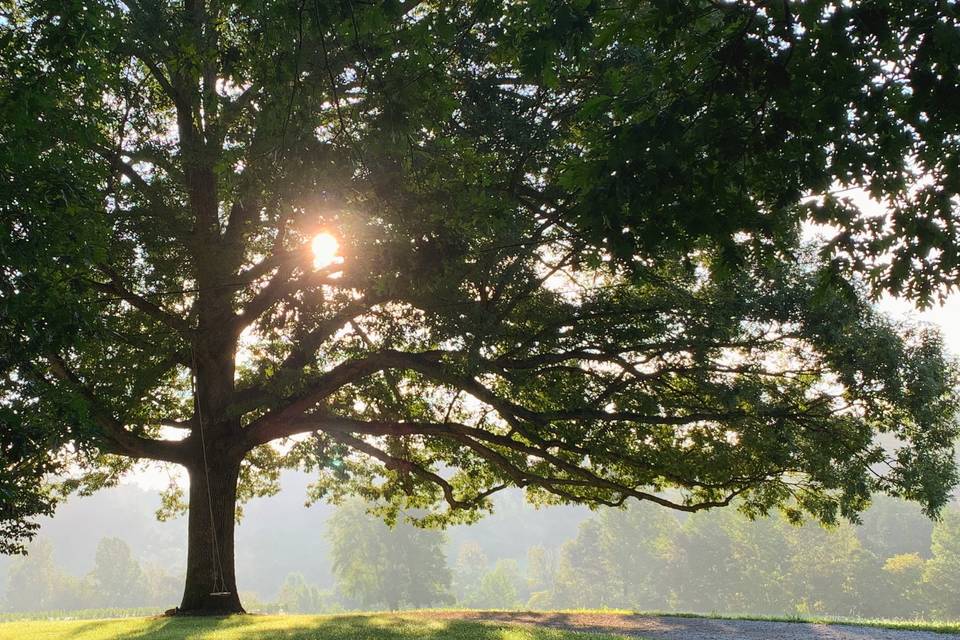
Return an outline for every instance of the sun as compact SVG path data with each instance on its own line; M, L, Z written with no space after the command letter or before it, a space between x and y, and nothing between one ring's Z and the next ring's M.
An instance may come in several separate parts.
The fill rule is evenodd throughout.
M337 253L339 246L337 239L329 233L324 232L315 236L312 240L311 247L314 258L314 267L319 269L330 265L337 261Z

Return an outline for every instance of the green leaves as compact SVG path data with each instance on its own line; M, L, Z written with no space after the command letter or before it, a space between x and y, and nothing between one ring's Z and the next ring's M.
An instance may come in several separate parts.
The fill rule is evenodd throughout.
M10 448L33 466L8 475L15 527L53 502L26 480L68 464L59 454L76 450L86 475L63 488L99 487L130 468L105 452L196 461L196 409L203 407L213 456L245 456L239 499L275 492L278 469L298 465L318 471L313 498L365 497L389 520L412 508L427 525L470 520L489 508L488 495L517 484L542 501L617 505L632 497L690 511L740 501L754 515L789 501L824 521L855 517L873 490L910 496L935 513L953 485L954 369L934 334L890 324L863 300L884 289L928 301L955 280L960 262L954 212L960 181L956 109L957 16L933 2L786 3L553 1L515 2L237 4L130 8L106 1L76 5L42 2L16 5L0 27L0 241L0 340ZM307 245L319 231L336 235L343 261L338 273L310 269ZM888 206L873 217L831 190L857 185ZM809 220L840 230L826 247L802 247L801 228ZM281 456L261 435L313 433ZM162 441L164 423L192 432L184 440ZM871 472L882 462L893 469L881 478ZM166 511L180 508L174 491Z

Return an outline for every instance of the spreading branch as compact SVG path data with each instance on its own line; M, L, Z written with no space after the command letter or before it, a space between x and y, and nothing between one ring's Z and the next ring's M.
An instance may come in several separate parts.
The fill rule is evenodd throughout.
M330 416L315 417L296 422L300 428L323 432L361 452L382 461L388 469L411 473L440 487L452 508L462 508L475 503L475 499L467 501L455 499L449 482L416 462L389 454L352 434L362 434L370 436L405 436L418 435L440 437L456 442L468 448L506 476L513 485L523 487L535 486L575 501L585 500L617 506L630 497L651 502L680 511L693 512L727 505L737 496L762 479L742 479L729 487L721 499L686 502L677 502L601 476L591 469L567 461L546 451L515 439L458 423L395 422L359 420ZM552 476L531 471L529 466L514 461L492 447L498 447L522 455L524 461L530 457L538 458L552 465L558 472ZM589 497L575 494L577 490L600 490L617 497L609 499L593 495Z
M101 405L93 392L67 364L59 355L51 353L48 357L50 373L56 378L67 384L71 391L80 396L88 405L92 419L99 428L106 442L107 447L111 452L135 458L145 458L170 462L183 463L186 459L184 447L181 442L157 440L140 436L129 431Z

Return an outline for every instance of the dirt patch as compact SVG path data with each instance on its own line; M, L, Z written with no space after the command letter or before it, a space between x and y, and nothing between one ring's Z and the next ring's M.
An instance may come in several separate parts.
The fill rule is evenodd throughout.
M857 626L804 623L653 616L622 614L589 613L450 611L425 611L408 614L412 616L441 620L459 620L518 625L531 625L571 631L614 634L656 640L944 640L950 635L924 631L909 631Z

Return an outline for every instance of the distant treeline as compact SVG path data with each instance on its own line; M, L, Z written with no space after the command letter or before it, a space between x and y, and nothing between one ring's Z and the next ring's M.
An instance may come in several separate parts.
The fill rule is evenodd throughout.
M489 558L477 541L463 542L448 561L443 532L418 529L402 522L390 529L366 512L361 502L341 506L326 525L336 587L324 590L299 574L288 575L279 593L266 602L253 593L243 594L249 611L308 613L435 606L457 606L481 608L593 608L730 613L957 618L960 612L960 509L952 507L937 524L925 518L912 504L881 498L865 513L861 525L841 524L828 530L815 524L794 525L779 515L751 522L732 509L685 515L638 503L625 510L601 510L581 524L577 536L554 548L530 547L525 558ZM50 545L39 540L28 557L16 560L10 569L4 603L6 611L172 606L179 600L181 579L153 566L140 566L123 541L105 538L99 545L93 570L84 577L71 576L56 568Z
M75 576L61 569L55 562L53 545L41 537L32 544L26 557L17 557L8 570L6 590L2 602L4 612L45 611L66 611L166 607L178 601L182 588L182 576L168 574L163 568L153 565L143 565L134 558L127 543L117 538L104 538L98 543L93 570L83 576Z
M604 511L583 523L576 538L562 545L559 550L531 549L525 575L526 591L518 589L518 598L531 608L609 607L630 609L783 615L788 614L881 617L918 617L956 618L960 613L960 510L950 509L936 525L923 517L913 505L882 498L865 514L862 526L842 524L828 530L816 524L796 525L779 515L751 522L731 509L700 513L684 518L654 506L636 505L625 511ZM490 606L489 601L478 601L477 606Z
M732 508L684 516L652 505L636 504L625 510L602 510L581 524L577 536L556 548L531 547L525 559L489 559L477 542L462 543L449 571L445 563L424 561L424 557L441 560L442 534L401 525L391 531L365 514L358 503L341 509L329 524L337 589L314 596L328 606L371 609L454 604L474 608L611 608L653 611L682 611L755 614L957 618L960 611L960 509L952 507L938 523L931 522L912 504L879 497L857 526L845 522L829 529L810 523L796 525L780 514L751 522ZM310 611L296 604L295 592L314 588L294 576L285 586L285 607L292 611Z

